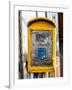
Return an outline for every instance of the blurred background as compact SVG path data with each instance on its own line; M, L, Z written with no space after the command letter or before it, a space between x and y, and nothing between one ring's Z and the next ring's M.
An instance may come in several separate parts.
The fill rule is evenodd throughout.
M32 11L28 10L26 11L19 11L19 74L18 72L19 79L23 79L36 78L43 78L58 77L63 77L63 13L59 12L60 13L55 12L51 12L39 11ZM28 61L27 57L28 53L28 35L27 26L27 22L31 19L36 17L43 17L48 18L54 21L56 25L56 70L55 72L47 73L49 72L43 73L45 72L41 73L28 73ZM33 50L35 46L34 47L34 43L32 44L33 46ZM36 39L32 38L33 41L36 41L34 40ZM33 33L33 37L35 37L34 35L34 31ZM51 40L50 42L50 48L51 46ZM33 54L32 55L33 57Z

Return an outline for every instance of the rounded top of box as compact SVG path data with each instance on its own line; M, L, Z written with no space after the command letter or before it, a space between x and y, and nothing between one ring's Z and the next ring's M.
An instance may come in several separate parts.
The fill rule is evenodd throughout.
M30 19L27 24L27 28L28 27L34 23L39 22L37 21L41 22L40 21L44 22L49 23L53 26L56 27L55 23L50 19L49 18L37 17L36 18Z

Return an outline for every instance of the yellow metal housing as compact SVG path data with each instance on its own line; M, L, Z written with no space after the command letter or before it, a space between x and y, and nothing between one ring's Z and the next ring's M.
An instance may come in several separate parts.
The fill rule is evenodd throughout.
M28 72L40 72L38 73L43 72L54 72L55 71L56 57L56 27L55 23L51 20L46 18L38 17L37 18L31 19L28 23L27 25L28 29ZM32 45L31 47L32 43L31 45L32 41L31 32L32 31L35 30L39 30L37 31L41 30L39 31L45 31L50 30L52 33L52 57L53 65L49 66L32 66L31 63L32 57L31 59L31 54L32 50L31 52Z

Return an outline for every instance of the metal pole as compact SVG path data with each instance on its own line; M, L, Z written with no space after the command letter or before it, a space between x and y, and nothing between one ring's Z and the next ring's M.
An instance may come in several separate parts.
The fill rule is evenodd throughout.
M38 17L38 12L36 10L36 17Z
M47 19L47 12L45 12L45 16Z
M22 57L23 53L22 48L22 19L21 12L20 10L18 14L19 20L19 72L20 76L19 74L21 80L22 79L24 78L23 71L23 61Z

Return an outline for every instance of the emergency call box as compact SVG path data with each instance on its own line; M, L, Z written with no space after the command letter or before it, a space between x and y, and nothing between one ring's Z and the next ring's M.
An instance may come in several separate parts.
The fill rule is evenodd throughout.
M56 60L56 27L55 23L51 20L46 18L38 17L36 18L34 18L29 21L27 25L28 29L28 72L36 72L34 73L38 72L36 73L40 72L38 73L43 72L51 72L55 71L55 68L56 64L55 66Z

